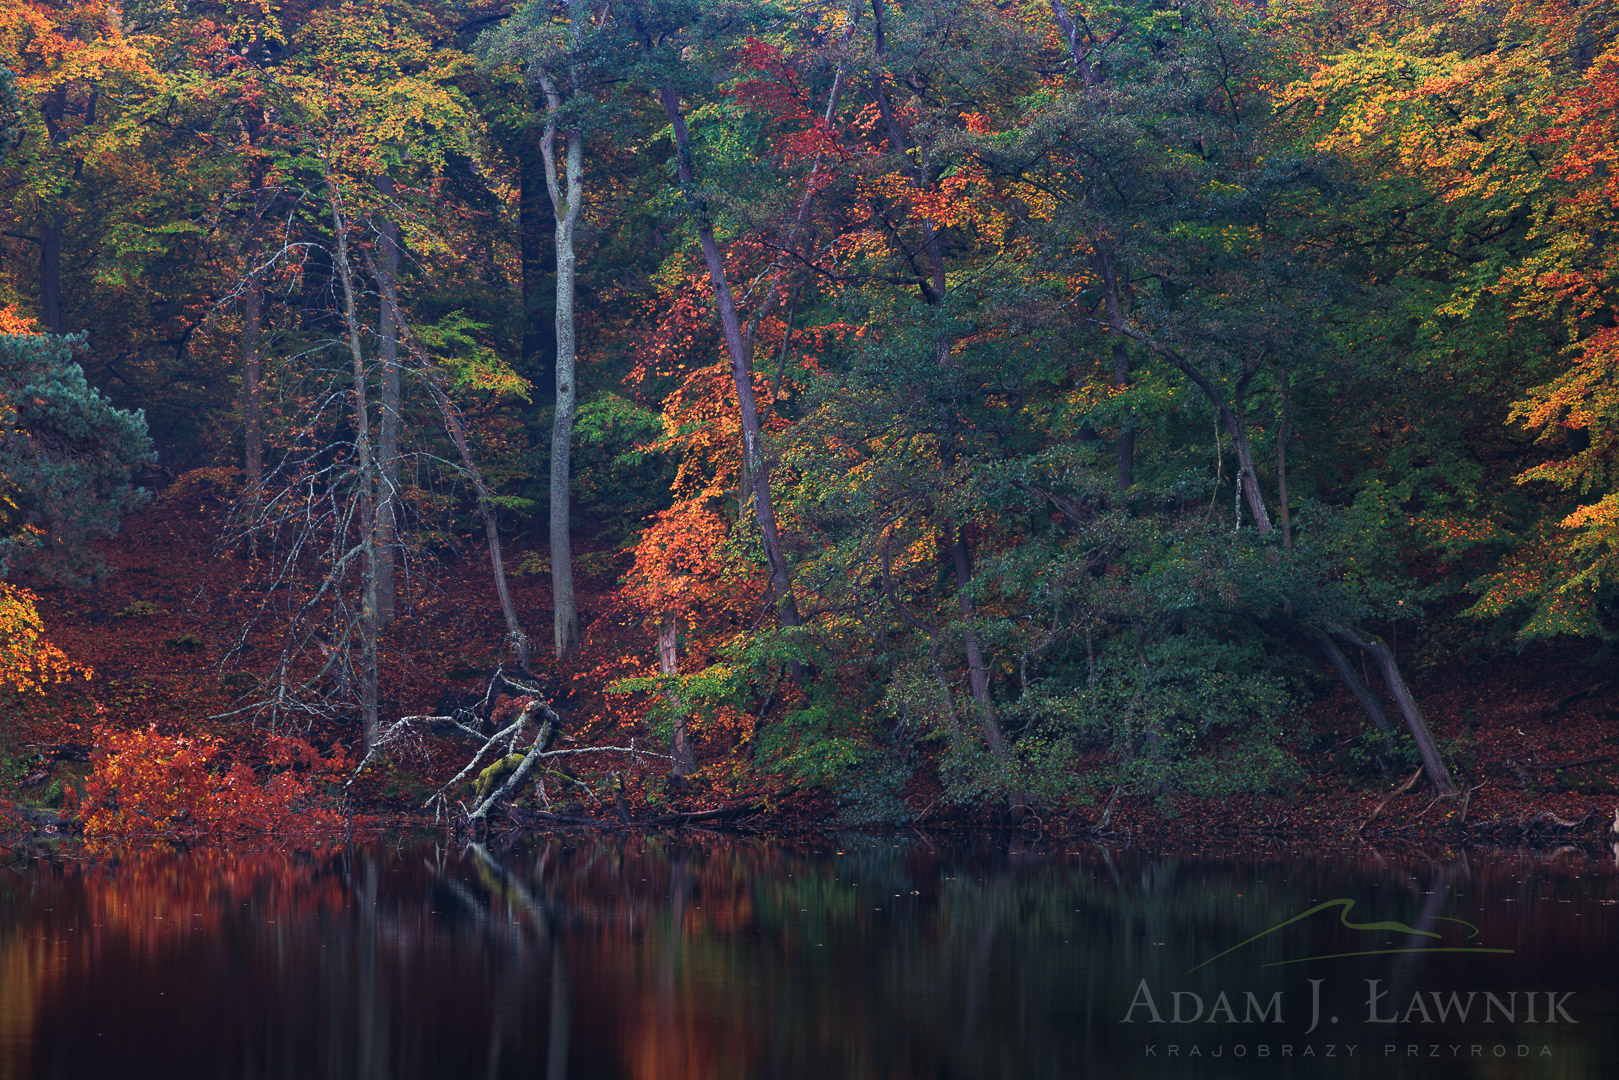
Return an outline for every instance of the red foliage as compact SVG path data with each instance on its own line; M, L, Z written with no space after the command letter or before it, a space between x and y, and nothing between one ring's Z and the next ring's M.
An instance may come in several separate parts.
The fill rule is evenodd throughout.
M295 846L308 846L337 838L347 824L328 788L348 764L340 750L325 758L304 739L270 735L266 739L272 776L262 783L252 768L239 761L222 771L214 771L222 752L219 741L206 735L189 737L164 735L153 725L144 730L120 731L103 725L96 728L92 768L73 800L91 848L254 839Z
M732 86L729 92L747 108L770 118L777 131L773 149L786 164L826 157L848 158L848 152L834 127L809 109L809 96L799 84L797 76L778 47L749 37L740 54L741 63L766 77L744 79Z

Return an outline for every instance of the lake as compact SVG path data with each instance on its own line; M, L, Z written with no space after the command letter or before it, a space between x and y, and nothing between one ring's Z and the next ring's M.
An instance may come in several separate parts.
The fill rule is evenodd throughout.
M690 832L664 836L567 833L531 838L514 851L418 840L318 856L217 852L133 856L114 862L15 862L0 873L0 1077L254 1077L837 1078L1292 1076L1610 1077L1619 1061L1619 876L1613 855L1579 852L1160 855L1043 842L837 836L807 844Z

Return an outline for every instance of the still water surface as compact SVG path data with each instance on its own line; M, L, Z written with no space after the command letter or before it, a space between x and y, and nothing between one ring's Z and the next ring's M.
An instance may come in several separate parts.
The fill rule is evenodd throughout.
M115 864L29 862L0 870L0 1077L669 1078L1017 1078L1265 1076L1611 1077L1619 1074L1619 879L1613 860L1579 854L1153 856L1130 852L849 837L813 846L691 835L680 837L554 837L508 853L419 842L319 857L216 853L130 858Z

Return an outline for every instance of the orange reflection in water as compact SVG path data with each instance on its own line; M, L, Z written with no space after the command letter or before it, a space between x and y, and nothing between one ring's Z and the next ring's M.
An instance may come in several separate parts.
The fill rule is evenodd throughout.
M768 841L628 836L555 838L518 853L430 844L308 856L218 851L132 857L115 863L31 863L0 872L0 1076L345 1077L525 1076L678 1080L737 1077L1069 1077L1101 1067L1122 1077L1151 1074L1136 1034L1117 1022L1141 977L1171 988L1268 987L1267 980L1384 978L1389 986L1574 990L1585 1022L1560 1033L1554 1077L1598 1076L1619 1051L1619 1005L1606 959L1619 947L1614 867L1579 855L1220 859L936 849L921 843L844 840L839 849L803 850ZM1266 974L1261 961L1342 949L1348 932L1330 919L1266 941L1263 954L1191 977L1186 971L1211 953L1330 896L1355 896L1362 918L1468 918L1485 942L1515 949L1511 956L1371 958L1321 970ZM1342 1073L1385 1077L1401 1068L1377 1060Z

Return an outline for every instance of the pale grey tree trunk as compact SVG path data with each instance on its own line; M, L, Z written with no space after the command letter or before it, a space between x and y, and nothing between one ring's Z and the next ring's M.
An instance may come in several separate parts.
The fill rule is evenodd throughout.
M361 697L365 749L374 748L378 733L378 667L377 644L378 608L378 569L374 491L376 481L367 396L367 378L356 309L354 276L347 243L347 225L337 191L329 178L327 197L335 235L335 259L343 292L343 314L351 357L353 389L353 418L359 511L359 543L361 548L362 588L360 623L362 652Z
M379 356L381 363L381 410L378 445L379 496L377 509L378 619L384 624L392 620L396 611L395 562L399 532L399 469L401 430L402 383L399 356L399 328L396 320L399 229L386 207L379 221L378 289L381 294L379 321ZM395 184L385 173L377 179L378 192L391 199Z
M564 133L565 153L560 184L556 158L556 137L565 101L561 89L548 72L538 73L546 98L548 115L542 145L547 187L555 215L556 286L556 391L550 467L550 535L555 655L560 659L575 653L580 641L571 547L571 438L577 397L576 372L575 281L576 268L575 233L582 202L583 135L576 127ZM582 0L569 0L570 31L573 47L578 48L582 33Z
M677 694L672 688L666 695L673 714L673 727L671 743L671 776L677 781L684 781L696 771L697 765L689 737L685 712ZM670 676L678 673L678 622L671 618L660 622L657 627L658 665L660 674Z

